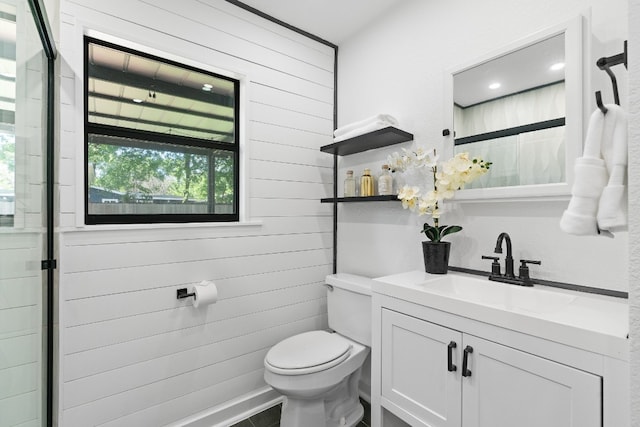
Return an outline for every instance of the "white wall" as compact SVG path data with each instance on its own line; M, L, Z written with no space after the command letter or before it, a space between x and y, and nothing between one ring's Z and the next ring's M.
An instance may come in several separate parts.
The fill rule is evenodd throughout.
M477 2L458 0L439 2L408 0L366 30L339 47L338 126L343 125L379 112L387 112L398 116L401 128L413 133L418 144L442 149L443 143L441 132L448 120L444 117L446 77L448 71L543 29L569 20L581 13L591 16L592 35L588 41L592 49L586 54L587 81L594 80L590 92L601 89L606 102L611 102L612 94L607 76L594 65L598 57L619 54L627 35L627 2L623 0L569 0L560 2L552 0L521 1L497 0ZM454 211L443 216L441 223L457 223L464 226L464 231L451 237L452 244L451 265L487 271L491 268L480 256L492 254L498 234L504 230L512 236L515 258L540 259L543 265L531 267L532 277L622 291L628 291L628 233L619 233L615 239L570 236L560 232L559 219L568 202L460 204ZM422 221L396 203L340 206L338 252L338 270L375 276L423 268L419 232ZM411 145L407 143L387 149L341 158L341 179L345 168L352 168L358 173L367 165L377 172L388 153ZM614 68L621 88L622 106L627 105L627 76L623 66ZM592 98L589 110L596 106Z
M42 277L39 262L42 257L42 235L38 232L10 232L0 229L0 385L0 426L11 426L15 425L34 426L41 425L42 379L42 322L43 318L42 291Z
M332 159L318 148L330 142L333 125L333 49L296 34L222 1L70 0L61 2L60 47L61 58L59 191L60 221L60 348L59 425L66 427L95 425L116 426L159 426L190 417L192 421L209 415L233 400L254 394L265 386L263 379L263 358L270 346L288 335L327 326L324 278L332 270L332 222L330 205L321 205L318 200L331 194ZM246 210L246 225L102 226L82 227L82 34L87 30L98 31L176 56L214 71L220 69L245 75L249 82L244 89L247 113L243 118ZM217 282L219 303L198 310L176 299L175 290L206 279Z
M632 215L630 225L629 237L630 244L629 248L630 302L631 359L630 377L631 390L631 426L640 425L640 285L640 216ZM630 189L629 196L630 204L629 208L631 212L640 212L640 206L640 67L640 58L637 54L629 53L629 84L630 88L629 97L629 129L630 133L629 158L629 177ZM636 25L640 20L640 0L629 0L629 52L636 52L640 43L640 28Z

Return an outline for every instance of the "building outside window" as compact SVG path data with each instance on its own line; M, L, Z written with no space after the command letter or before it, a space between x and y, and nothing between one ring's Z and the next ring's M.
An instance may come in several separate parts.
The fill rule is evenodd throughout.
M86 224L220 221L237 221L239 197L239 81L230 78L85 36L85 200Z

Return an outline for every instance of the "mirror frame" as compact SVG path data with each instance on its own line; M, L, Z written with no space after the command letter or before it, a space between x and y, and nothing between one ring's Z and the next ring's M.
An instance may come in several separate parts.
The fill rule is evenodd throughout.
M566 116L565 135L565 172L566 182L560 183L469 189L464 189L457 191L452 201L456 202L496 200L500 201L523 200L569 200L574 176L573 170L575 159L582 155L585 113L583 75L586 71L584 66L583 17L579 16L573 19L535 33L452 69L447 72L445 78L445 112L448 119L445 128L453 130L444 140L444 152L453 157L454 146L453 99L454 75L505 55L524 48L551 37L564 33L565 37L565 76Z

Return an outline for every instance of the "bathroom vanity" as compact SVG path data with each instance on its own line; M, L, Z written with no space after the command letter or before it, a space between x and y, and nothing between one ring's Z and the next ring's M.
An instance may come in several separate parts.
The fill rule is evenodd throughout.
M384 426L384 413L388 412L412 426L439 427L629 427L628 309L627 300L536 285L531 288L492 282L477 276L455 273L439 276L416 271L377 278L373 286L372 402L372 426Z

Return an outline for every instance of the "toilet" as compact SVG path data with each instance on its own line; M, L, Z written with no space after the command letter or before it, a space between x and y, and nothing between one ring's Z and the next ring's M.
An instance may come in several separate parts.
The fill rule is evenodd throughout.
M264 376L266 383L286 397L282 410L280 427L353 427L363 418L364 410L359 400L358 387L362 366L370 351L371 341L371 278L341 273L326 276L328 317L329 331L319 330L302 333L285 339L272 347L264 358L265 371Z

